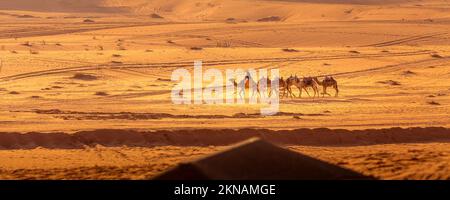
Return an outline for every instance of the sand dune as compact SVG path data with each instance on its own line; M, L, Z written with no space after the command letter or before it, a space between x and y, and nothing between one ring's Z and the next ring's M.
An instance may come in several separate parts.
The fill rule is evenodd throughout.
M16 10L46 12L69 12L100 13L133 14L150 16L152 14L157 14L161 17L179 21L205 21L218 20L223 21L229 19L241 21L254 21L275 15L279 20L286 21L337 20L388 20L446 18L450 17L448 13L449 6L447 1L441 0L426 1L386 0L381 1L371 0L322 0L318 1L306 0L284 0L266 1L244 0L235 0L231 1L225 0L192 1L188 0L137 0L133 1L119 0L94 0L96 1L82 0L75 1L67 0L60 1L44 0L20 0L12 2L0 2L0 10ZM396 12L392 12L392 8L395 8ZM439 8L434 6L439 4ZM238 9L244 7L248 9Z
M109 8L102 6L104 0L75 0L77 1L69 0L61 0L57 1L53 0L18 0L14 1L0 1L0 10L20 10L27 11L50 12L108 12L106 11L112 12L112 11L116 12L120 10L119 8Z
M51 149L39 148L27 150L0 150L0 159L9 162L0 162L0 179L90 179L149 179L164 171L173 167L178 163L200 158L225 149L223 146L158 146L142 148L138 147L105 147L99 145L92 147L86 147L82 149ZM413 179L417 180L438 179L446 180L450 178L449 173L450 156L449 143L397 143L363 146L287 146L287 148L361 173L381 179Z
M399 128L383 129L359 130L351 131L347 130L313 129L301 129L289 131L276 131L264 129L218 130L193 130L165 131L145 132L121 130L108 130L86 131L71 134L63 133L0 133L0 149L32 149L36 148L57 149L76 149L99 145L107 147L118 147L122 146L137 147L170 146L227 146L254 137L259 137L280 145L335 146L355 146L384 144L407 143L436 142L450 142L450 129L437 127L435 128L411 128L405 129Z

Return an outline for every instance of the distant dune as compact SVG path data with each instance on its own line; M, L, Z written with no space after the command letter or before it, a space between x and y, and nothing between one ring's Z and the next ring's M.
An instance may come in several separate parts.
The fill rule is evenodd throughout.
M0 2L0 10L15 10L45 12L65 12L88 13L111 13L120 14L151 15L156 13L162 17L178 21L207 20L217 20L222 21L228 19L232 19L252 21L256 21L263 18L274 16L283 21L333 20L385 20L416 19L439 18L450 18L450 6L448 2L444 0L432 0L428 1L414 0L407 1L403 0L312 0L276 0L268 1L246 0L171 0L75 0L16 0L14 1L4 1Z
M58 0L16 0L12 1L0 1L0 10L21 10L26 11L49 12L93 12L120 11L113 7L108 8L102 6L103 0Z
M392 4L410 2L414 2L414 0L272 0L275 1L295 2L311 3L315 3L332 4L353 4L370 5L375 4L379 5ZM416 0L416 2L421 2L421 0Z

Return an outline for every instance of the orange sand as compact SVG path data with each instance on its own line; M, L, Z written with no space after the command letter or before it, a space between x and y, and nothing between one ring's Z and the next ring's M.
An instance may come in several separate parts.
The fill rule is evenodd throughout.
M91 144L67 150L58 138L47 144L45 133L63 133L62 137L81 131L109 129L148 131L162 131L212 129L250 129L291 130L301 128L323 128L353 130L376 129L398 127L450 127L450 2L443 0L364 0L304 0L286 1L226 0L84 0L80 1L16 0L0 2L0 132L1 144L10 146L0 151L0 177L15 179L37 178L66 179L112 179L121 178L140 179L149 177L181 161L216 151L246 136L238 136L226 144L204 138L192 138L205 144L192 146L167 143L159 147L148 146L124 147L128 143L108 141L109 146ZM281 99L280 111L284 114L268 117L252 116L259 111L259 106L239 105L190 105L182 106L172 105L170 93L174 83L168 81L173 70L180 67L191 70L194 60L203 60L204 68L279 68L282 76L296 75L307 76L333 75L339 81L340 97ZM313 147L303 143L283 145L353 169L385 179L448 179L448 144L446 140L435 141L422 133L421 137L406 141L393 139L385 145L373 138L347 141L347 146L331 147L319 139L331 138L327 135L320 135ZM39 132L36 137L27 135L18 142L6 133ZM108 140L109 135L102 135L100 141ZM169 136L178 140L185 137L175 135ZM430 128L430 135L437 134Z

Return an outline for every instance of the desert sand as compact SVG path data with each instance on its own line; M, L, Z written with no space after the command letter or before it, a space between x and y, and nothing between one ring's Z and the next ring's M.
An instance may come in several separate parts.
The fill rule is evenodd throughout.
M267 138L284 147L297 151L383 179L449 179L450 175L448 146L450 119L450 0L388 0L376 1L342 0L294 0L290 1L222 0L133 0L58 1L46 0L0 1L0 178L9 179L146 179L183 161L218 151L253 134L268 134L272 131L286 131L280 136ZM170 81L172 71L178 68L193 69L194 60L202 60L204 68L228 69L233 68L279 68L281 75L317 76L332 75L339 82L340 92L338 97L281 99L280 113L274 116L258 116L260 106L253 105L173 105L169 94L175 83ZM308 134L291 143L283 142L302 132ZM345 141L328 141L337 131Z

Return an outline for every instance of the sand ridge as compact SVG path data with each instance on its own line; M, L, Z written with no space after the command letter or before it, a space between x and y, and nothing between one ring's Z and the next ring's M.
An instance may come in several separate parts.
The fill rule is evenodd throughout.
M355 130L351 131L342 129L333 130L324 128L318 129L309 129L283 130L275 131L266 129L214 130L207 129L201 130L156 131L148 132L142 132L130 130L106 130L84 131L73 133L40 133L36 132L26 133L0 133L0 149L6 150L17 149L32 149L36 148L59 149L78 149L88 147L93 147L99 145L107 147L119 147L123 146L136 147L171 146L227 146L254 137L258 137L277 144L286 145L329 146L358 146L384 144L407 143L413 143L446 142L450 141L450 129L440 127L430 128L409 128L405 129L399 128L362 130Z

